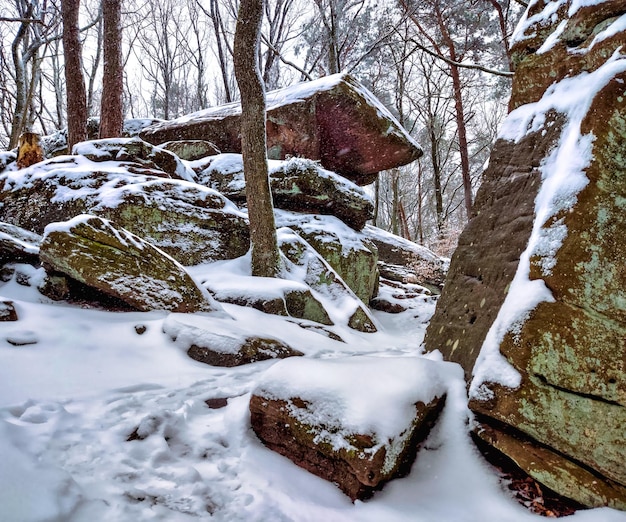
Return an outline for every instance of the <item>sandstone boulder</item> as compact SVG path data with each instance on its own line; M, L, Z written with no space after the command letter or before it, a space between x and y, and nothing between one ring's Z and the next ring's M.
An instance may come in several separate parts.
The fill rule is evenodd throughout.
M333 310L328 310L331 320L340 324L345 324L354 329L365 332L373 332L377 331L374 319L369 311L330 265L305 241L289 228L282 228L277 231L279 247L286 259L286 277L300 280L304 272L304 281L311 289L328 298L333 305Z
M34 263L38 262L39 246L42 240L41 236L11 224L0 222L0 264L11 262L19 262Z
M626 447L623 440L626 427L626 247L622 238L626 225L626 164L621 150L626 139L626 60L620 52L626 43L626 35L621 21L626 10L622 1L611 0L585 5L572 1L556 2L532 2L516 33L512 50L517 64L509 113L496 143L476 201L476 213L459 240L441 298L426 335L426 348L441 350L446 358L462 363L470 382L471 407L480 423L477 434L511 458L530 475L557 492L587 506L609 506L626 510Z
M373 214L373 204L371 198L360 187L333 173L322 168L314 161L294 158L287 161L269 161L270 185L274 204L276 208L311 214L320 214L336 216L355 230L361 230ZM216 190L234 202L245 203L246 199L243 165L240 155L224 154L211 159L203 170L198 173L198 182Z
M34 167L15 172L0 172L0 220L40 234L48 223L70 220L76 215L88 213L112 220L119 226L147 240L186 266L217 260L237 258L249 250L249 232L246 218L233 204L211 189L183 181L128 173L115 162L98 163L79 156L49 159Z
M290 156L319 160L324 168L342 175L360 185L367 185L374 181L378 172L412 162L423 154L421 149L385 107L366 89L349 75L334 75L310 82L267 93L267 145L269 159L284 159ZM241 109L238 102L202 111L150 127L139 133L142 138L154 144L189 139L209 140L222 152L241 152L239 121Z
M288 227L292 229L318 252L338 274L352 291L367 305L377 292L379 275L377 264L378 256L376 247L373 242L359 234L336 218L332 216L316 215L305 215L288 212L276 212L276 221L277 227Z
M221 309L208 293L198 286L180 264L149 243L125 230L115 228L108 220L88 215L81 215L67 222L50 224L46 229L40 251L40 258L47 271L62 273L77 281L121 300L141 311L166 310L181 312L214 311Z
M136 174L159 175L166 173L169 177L194 182L194 174L192 170L183 164L174 153L146 142L136 137L131 138L113 138L89 141L78 143L73 147L72 154L82 156L94 162L117 161L130 172Z
M336 359L291 359L277 363L264 374L252 393L250 408L252 429L267 447L287 457L299 466L335 484L352 500L368 498L389 480L407 474L417 453L419 444L427 435L444 403L445 391L436 363L422 359L359 357Z
M446 276L448 265L447 259L440 257L427 248L368 224L362 231L363 237L374 244L378 251L379 269L385 272L387 278L414 283L426 286L432 290L441 289Z
M173 153L181 159L191 161L220 154L220 151L210 142L203 140L183 140L179 141L166 142L160 145L160 148L167 150Z
M216 319L206 323L206 318L200 317L190 318L172 314L163 322L163 332L168 336L193 359L213 366L232 367L270 359L291 357L304 355L278 339L270 337L263 337L243 331L239 331L235 325L230 324L221 329Z

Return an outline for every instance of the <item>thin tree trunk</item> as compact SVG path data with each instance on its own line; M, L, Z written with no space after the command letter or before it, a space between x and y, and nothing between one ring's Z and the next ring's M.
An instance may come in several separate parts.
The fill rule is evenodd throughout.
M103 47L104 59L103 82L100 117L100 138L117 137L121 136L123 125L123 72L121 14L121 0L103 0Z
M265 96L262 80L257 60L263 11L263 0L241 0L239 10L234 42L234 63L235 73L241 96L242 115L241 119L242 152L252 248L252 274L256 276L269 277L277 277L280 267L280 258L277 243L272 200L269 183L266 147Z
M70 153L74 144L87 139L87 116L86 91L82 71L82 63L80 35L78 26L79 14L79 0L62 0L61 5L63 24L63 33L62 38L64 51L67 98L68 146Z

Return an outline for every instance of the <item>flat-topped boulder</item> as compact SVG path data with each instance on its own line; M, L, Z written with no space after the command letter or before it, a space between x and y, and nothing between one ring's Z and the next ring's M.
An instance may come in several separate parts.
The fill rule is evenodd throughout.
M0 220L41 235L46 224L68 220L79 214L92 214L114 221L117 225L143 238L164 251L185 266L211 261L236 258L246 253L249 248L249 231L246 217L234 204L212 189L181 180L167 179L157 176L129 173L127 167L116 161L95 162L82 156L64 156L43 161L39 165L16 171L0 172Z
M205 290L198 286L179 263L146 241L123 229L114 227L110 221L90 215L80 215L67 222L49 224L46 228L40 250L41 261L48 272L65 274L74 280L120 300L141 311L166 310L178 312L216 311L222 309Z
M307 159L293 158L286 161L270 160L268 166L271 192L275 208L311 214L320 214L336 216L355 230L361 230L373 215L373 203L371 198L362 188L340 176L323 168L316 162ZM213 188L234 202L240 204L246 204L245 181L241 155L232 153L215 156L208 161L206 166L196 174L198 183Z
M375 357L360 356L335 359L296 358L278 362L263 374L252 394L250 402L251 425L260 440L269 448L292 460L295 464L335 484L352 500L368 498L390 480L407 474L416 456L420 443L427 435L445 401L446 389L435 362L417 358Z
M324 168L337 173L360 185L367 185L374 181L378 172L410 163L422 155L422 150L393 116L366 88L349 75L338 74L267 93L267 145L269 159L284 159L290 156L319 160ZM153 144L182 140L197 139L210 141L222 152L241 153L240 126L241 104L233 103L202 111L146 128L139 135Z

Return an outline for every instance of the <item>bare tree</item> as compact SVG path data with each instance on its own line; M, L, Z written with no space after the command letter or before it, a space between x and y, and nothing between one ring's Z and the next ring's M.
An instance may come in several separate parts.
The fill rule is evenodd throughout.
M272 198L269 185L266 145L265 96L262 79L258 63L258 56L263 10L263 0L241 0L234 42L234 61L235 73L241 96L242 115L241 120L242 152L252 248L252 273L257 276L274 277L278 275L280 268L280 260L275 227Z
M82 71L82 50L79 27L79 10L80 0L61 0L61 5L63 25L63 44L65 63L65 72L67 95L68 147L70 152L74 144L87 139L87 115L86 92Z
M123 124L123 72L122 49L121 8L121 0L102 0L103 24L103 51L104 55L103 88L100 115L100 138L117 137L121 135Z

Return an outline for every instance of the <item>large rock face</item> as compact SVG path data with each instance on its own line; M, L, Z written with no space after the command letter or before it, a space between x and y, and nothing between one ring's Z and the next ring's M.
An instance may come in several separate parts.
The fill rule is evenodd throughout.
M206 291L199 287L178 263L161 251L142 239L122 229L116 229L109 221L89 215L80 215L68 222L51 224L46 229L40 252L40 258L47 271L60 272L77 281L123 301L140 311L165 310L180 312L216 311L222 309Z
M619 51L626 43L623 22L626 6L623 1L605 0L583 8L575 1L551 2L532 2L514 37L513 53L517 64L509 115L497 141L476 202L476 214L464 232L452 262L441 299L426 335L427 350L441 350L446 358L462 363L469 379L473 375L470 406L480 421L476 434L507 455L539 481L558 492L588 506L607 505L626 510L626 308L626 243L622 240L626 225L626 163L623 152L626 135L626 60Z
M284 159L290 156L319 160L326 169L336 172L360 185L372 183L379 171L410 163L422 155L422 150L388 111L369 91L348 75L334 75L314 81L267 93L267 145L269 159ZM142 131L140 137L154 144L180 140L197 139L210 141L222 152L241 152L239 121L241 107L236 103L209 109L150 127Z
M84 213L94 214L107 219L149 241L186 266L215 260L236 258L246 253L249 248L249 233L246 218L233 204L212 189L183 181L128 173L127 161L122 169L117 162L94 162L80 156L68 156L44 161L36 166L15 172L0 172L0 220L40 234L47 224L67 220ZM93 149L109 156L110 149Z

